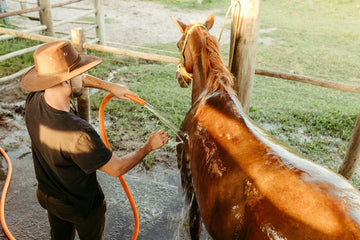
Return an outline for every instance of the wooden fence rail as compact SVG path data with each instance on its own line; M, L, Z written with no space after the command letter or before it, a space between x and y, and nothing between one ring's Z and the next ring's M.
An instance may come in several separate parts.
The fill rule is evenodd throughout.
M0 19L7 17L18 15L26 13L34 12L42 10L46 7L42 6L38 6L40 7L37 7L25 9L3 13L0 14ZM51 8L55 8L64 6L70 4L82 1L83 0L73 0L63 3L59 3L51 5Z
M27 48L12 52L8 54L2 55L0 57L0 61L3 61L8 59L14 57L27 53L33 51L34 51L41 45L36 45L38 46L35 46Z
M260 75L288 80L296 81L304 83L307 83L318 86L335 89L343 91L358 93L360 93L360 86L351 85L320 79L307 76L298 75L294 74L290 74L282 72L277 72L268 70L260 69L256 69L254 74Z
M360 94L360 86L339 83L311 77L268 70L260 69L255 69L255 74L260 75L272 77L301 82L323 87ZM180 60L178 58L160 55L128 50L117 48L94 44L84 43L83 48L88 49L106 52L121 55L155 61L171 63L177 64ZM11 29L4 28L0 28L0 33L29 39L34 40L46 42L56 41L62 39L31 33L27 33Z
M178 64L179 62L179 58L172 57L155 54L152 54L134 51L122 49L111 47L94 44L84 43L83 46L86 49L94 50L98 51L111 53L126 56L148 60L171 63Z
M47 27L45 25L41 25L33 28L26 29L23 29L22 32L27 33L35 32L45 30ZM11 35L4 35L0 36L0 41L4 40L8 40L16 37L16 36L9 34Z
M0 83L3 83L9 81L13 79L21 76L27 72L32 66L25 68L13 74L0 78Z

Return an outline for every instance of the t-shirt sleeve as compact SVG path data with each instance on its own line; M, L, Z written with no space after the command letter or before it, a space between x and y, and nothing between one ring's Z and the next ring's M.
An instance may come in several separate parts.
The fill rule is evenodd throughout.
M99 135L98 135L94 129L88 129L81 134L73 147L74 151L71 153L71 157L75 164L77 164L87 175L95 171L107 163L110 159L112 155L112 151L106 147Z

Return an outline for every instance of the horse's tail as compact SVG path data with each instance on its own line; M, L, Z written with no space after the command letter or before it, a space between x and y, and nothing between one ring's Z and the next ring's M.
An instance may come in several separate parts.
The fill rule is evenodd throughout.
M185 144L184 142L180 142L177 146L177 155L178 167L180 171L181 177L181 183L183 191L185 195L185 200L187 205L191 203L194 194L194 190L192 180L192 175L190 167L190 163L187 158L186 156L185 149Z
M200 239L202 228L202 222L198 205L195 195L190 165L190 161L187 158L185 148L186 147L184 142L182 142L177 145L177 153L178 167L180 171L181 175L181 181L183 192L185 196L185 201L188 208L189 206L189 230L191 239L198 240Z

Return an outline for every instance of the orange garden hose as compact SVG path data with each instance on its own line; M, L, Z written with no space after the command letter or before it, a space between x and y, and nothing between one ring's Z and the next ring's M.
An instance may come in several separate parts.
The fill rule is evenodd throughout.
M4 185L1 196L0 205L0 215L1 225L3 230L5 234L8 238L10 240L15 240L14 236L12 235L7 226L5 220L5 202L7 191L8 188L10 183L12 172L12 165L10 159L4 150L0 147L0 151L1 153L4 157L7 162L8 166L8 172Z
M141 105L141 106L145 106L146 103L147 102L133 95L125 94L124 96Z
M119 179L128 198L132 209L133 210L134 220L135 221L134 226L134 232L131 240L135 240L137 238L139 231L139 218L137 208L135 202L131 193L123 176L120 176ZM104 120L104 113L105 107L107 103L114 95L111 93L106 96L105 96L100 105L99 110L99 126L102 137L105 144L109 149L111 149L106 133L105 129ZM147 103L143 100L135 96L127 94L125 94L125 97L127 97L133 101L143 106Z

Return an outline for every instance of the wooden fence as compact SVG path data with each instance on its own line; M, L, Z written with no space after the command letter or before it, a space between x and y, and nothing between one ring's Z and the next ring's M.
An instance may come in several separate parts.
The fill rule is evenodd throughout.
M0 19L6 18L19 15L30 18L29 16L25 16L24 14L34 12L39 12L39 16L38 20L41 20L42 25L20 30L23 33L29 33L41 31L45 31L42 33L47 36L54 36L54 28L65 24L66 23L74 23L89 24L88 31L96 27L96 38L88 41L89 42L99 42L103 44L105 40L104 28L103 5L102 0L95 0L94 7L93 9L88 9L79 7L69 6L74 3L80 2L83 0L71 0L66 2L50 5L50 0L38 0L38 7L27 8L15 11L0 13ZM83 12L73 17L67 18L66 20L54 21L52 17L51 9L63 7L80 10ZM4 61L10 58L34 51L34 50L41 45L38 45L0 56L0 61ZM20 76L28 70L28 67L22 70L9 76L0 78L0 83L13 79ZM77 20L90 15L95 15L96 19L95 23ZM18 35L4 33L4 35L0 36L0 40L7 40L15 37ZM23 0L14 0L21 3L23 8L23 4L34 4L36 3ZM63 39L71 39L70 35L63 37ZM50 38L44 42L51 41ZM33 20L35 17L31 17Z
M72 43L79 49L88 49L122 55L156 61L177 64L180 59L172 57L133 51L100 45L78 40L79 38L84 39L81 35L83 31L72 31ZM251 65L252 75L256 74L266 76L307 83L318 86L351 92L360 93L360 86L348 85L316 78L267 70L260 69L256 69ZM344 161L339 170L339 173L349 179L351 178L356 169L360 158L360 114L357 119L349 145ZM61 40L58 38L31 33L23 31L18 31L4 28L0 28L0 33L18 37L47 42ZM0 79L0 83L8 80L16 76L17 77L23 74L27 70L25 69L17 73ZM15 56L17 53L12 53L0 57L3 60ZM233 37L236 33L247 34L250 30L244 31L238 28L237 33L231 32ZM257 20L252 19L253 22L249 25L257 29ZM249 4L250 9L258 8L260 4ZM251 87L246 87L245 91L245 96L251 95L246 91L252 91ZM237 59L235 65L236 68L241 69L239 62L244 62ZM246 19L237 18L233 17L232 20L244 22ZM88 119L88 110L84 110L83 117ZM34 48L23 50L22 52L32 51ZM251 61L246 63L248 69L249 65L253 64ZM17 54L22 54L21 49ZM245 24L237 24L241 27ZM232 31L234 31L235 27L232 27ZM241 58L241 54L236 58ZM95 0L100 3L101 0ZM234 41L230 44L236 44ZM239 39L242 37L234 38L235 39ZM249 52L248 48L245 52ZM249 75L247 78L251 78ZM244 101L249 101L245 99ZM251 0L256 1L260 0Z

